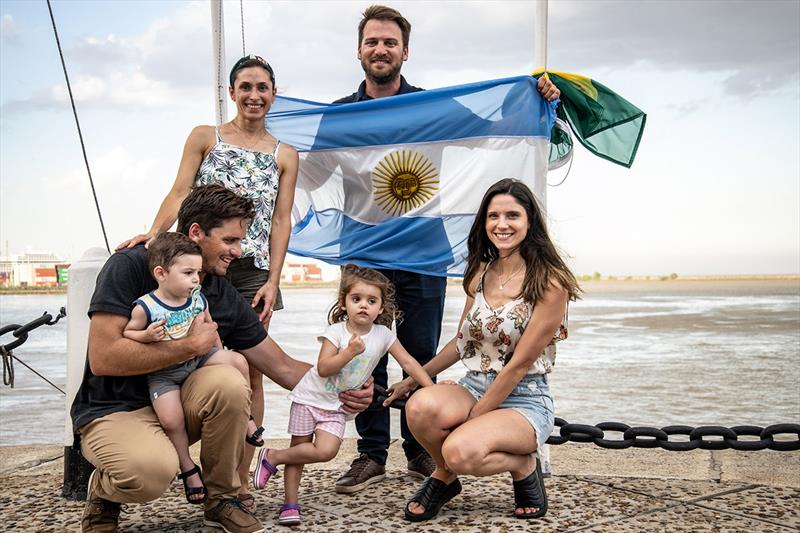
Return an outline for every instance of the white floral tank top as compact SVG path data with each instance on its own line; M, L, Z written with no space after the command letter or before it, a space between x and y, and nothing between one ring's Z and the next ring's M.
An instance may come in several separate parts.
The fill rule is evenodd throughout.
M269 249L269 241L272 219L279 188L279 173L277 158L280 142L276 143L275 149L269 153L250 150L222 141L216 129L217 141L201 164L195 179L195 185L218 183L241 196L251 198L254 202L256 214L247 231L246 236L242 243L242 257L253 257L255 266L268 271L270 258Z
M463 364L470 370L487 373L500 371L510 361L517 343L521 337L532 315L533 306L520 298L512 300L496 308L492 308L485 299L483 293L483 279L488 268L488 263L477 286L473 306L467 314L457 336L456 348ZM556 350L556 342L566 339L568 335L566 315L550 342L528 370L528 374L546 374L551 372L555 364Z

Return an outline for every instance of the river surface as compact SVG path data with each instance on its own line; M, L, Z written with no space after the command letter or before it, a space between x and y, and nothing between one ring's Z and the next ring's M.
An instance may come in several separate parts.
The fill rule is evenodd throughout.
M604 421L620 421L632 425L766 425L782 422L800 423L800 281L659 281L587 282L585 298L569 306L570 337L558 346L557 364L551 379L557 415L571 422L593 424ZM64 442L65 397L17 362L15 387L0 386L0 445ZM284 292L285 309L275 314L270 334L289 354L313 364L318 352L317 333L324 329L326 312L334 298L334 289L289 289ZM66 319L54 326L38 328L14 354L59 386L65 388ZM55 315L59 307L66 304L66 295L0 295L0 325L26 322L47 311ZM267 415L265 423L267 437L285 437L289 404L286 392L268 381L265 388ZM453 337L465 300L460 287L448 287L441 345ZM441 375L455 380L464 372L459 363ZM390 359L390 382L400 378L400 367ZM392 435L399 436L398 412L394 410ZM347 436L356 436L353 424L348 425ZM4 335L0 342L9 343L11 335Z

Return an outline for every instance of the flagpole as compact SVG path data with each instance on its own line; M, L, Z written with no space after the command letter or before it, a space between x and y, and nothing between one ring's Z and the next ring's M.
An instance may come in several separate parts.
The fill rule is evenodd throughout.
M536 8L535 15L534 70L547 68L547 49L548 37L547 33L548 25L548 0L537 0L535 4ZM547 204L547 166L541 176L537 175L534 181L533 191L541 205L542 209L546 210Z
M212 29L212 52L214 69L216 120L217 125L227 122L226 78L223 4L222 0L210 0Z
M548 25L548 0L536 0L535 25L534 58L534 70L547 68L547 51L548 37L547 33ZM541 174L535 173L533 191L539 202L542 209L546 215L547 205L547 178L548 162L544 166L544 170ZM538 454L537 460L541 462L543 474L548 478L551 474L551 466L549 450L549 446L545 443L537 450Z

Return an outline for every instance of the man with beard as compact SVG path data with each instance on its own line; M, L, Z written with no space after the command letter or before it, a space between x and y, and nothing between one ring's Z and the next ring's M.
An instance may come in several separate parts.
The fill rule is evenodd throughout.
M337 105L416 92L424 89L410 85L400 73L403 62L407 61L411 25L396 9L374 4L366 9L358 26L358 54L365 76L355 93L333 102ZM395 285L397 305L403 313L403 321L397 327L398 339L422 366L435 355L441 331L447 277L429 275L394 269L378 269ZM360 413L356 418L356 425L360 438L358 442L359 457L354 460L349 470L336 481L335 488L338 493L354 493L384 479L390 441L390 416L388 410L379 406ZM421 479L430 476L435 468L435 463L427 452L414 438L407 425L405 413L401 412L401 432L408 474ZM548 100L558 99L559 91L549 80L541 77L538 88L541 94ZM374 383L385 388L387 384L387 359L385 355L373 373ZM447 238L443 227L426 230L426 238ZM347 251L342 249L342 257L347 257ZM347 258L358 264L357 258Z

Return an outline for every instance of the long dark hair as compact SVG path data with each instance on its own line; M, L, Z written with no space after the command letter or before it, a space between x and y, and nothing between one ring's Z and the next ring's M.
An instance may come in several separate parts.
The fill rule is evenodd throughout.
M353 286L359 282L374 286L380 289L381 293L383 312L376 318L375 323L391 328L392 321L401 319L402 312L398 309L395 300L395 290L393 285L387 277L374 269L359 267L353 264L347 264L342 268L340 284L336 303L330 308L327 321L331 324L347 320L347 314L344 308L346 298Z
M529 229L519 249L526 266L526 272L521 294L526 301L534 305L554 281L567 291L569 300L573 301L580 297L581 290L575 277L561 257L549 236L543 214L532 192L522 181L506 178L495 183L488 189L483 198L468 237L468 256L463 286L468 295L473 296L470 289L472 280L478 275L482 262L487 263L499 257L499 252L486 234L486 222L489 203L496 195L505 194L512 196L525 210L529 224Z

